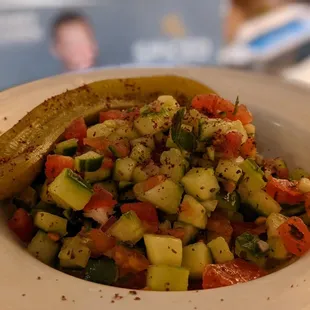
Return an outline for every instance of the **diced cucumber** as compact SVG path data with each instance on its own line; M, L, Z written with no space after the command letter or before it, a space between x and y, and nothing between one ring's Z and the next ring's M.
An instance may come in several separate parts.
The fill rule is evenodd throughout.
M142 144L136 144L132 149L130 156L130 158L134 160L138 163L142 163L148 161L151 157L152 150L151 149L146 147Z
M129 139L130 140L134 139L139 138L139 134L136 130L131 124L124 124L124 125L116 129L115 133L120 136L120 137Z
M60 252L59 251L58 257L60 262L60 266L64 268L77 269L81 268L85 268L87 264L90 257L91 253L90 249L84 244L82 239L78 236L74 236L76 237L65 238L64 241L63 245Z
M136 168L137 163L136 161L128 157L124 158L120 158L116 160L114 169L113 178L116 181L131 181L132 176L135 166Z
M122 124L124 124L127 122L118 120L117 121L113 120L109 120L102 123L97 124L88 128L87 131L87 136L88 138L101 137L108 137L111 133L115 131L116 128Z
M193 168L181 179L181 183L184 185L186 193L190 195L203 201L213 199L220 188L217 180L214 174L214 170L211 168Z
M162 221L159 225L159 230L161 231L165 231L172 228L171 223L170 221L166 219L166 221L165 219L163 223Z
M206 245L210 248L212 256L216 263L224 263L226 262L234 259L234 255L233 254L230 250L228 244L223 237L218 237L210 242Z
M147 276L147 287L153 291L187 291L188 286L189 270L184 268L160 265L158 266L152 265L148 267Z
M45 231L46 232L52 232L57 233L61 236L63 236L67 234L67 219L65 219L56 215L50 213L44 212L37 212L34 218L34 224L39 228Z
M84 179L90 183L94 183L106 180L107 179L111 176L112 172L111 169L103 168L101 168L93 172L85 172L84 175Z
M132 202L137 200L137 199L132 189L130 189L120 192L118 200L120 202L124 202L122 203L128 202Z
M176 182L179 182L184 175L185 171L185 170L188 166L188 162L186 160L183 156L180 150L175 148L171 148L169 151L165 151L161 154L160 161L162 165L160 169L160 173L165 175L169 178Z
M179 107L179 106L176 100L173 96L169 95L162 95L157 98L157 99L161 104L162 108L166 109L171 112L172 112L178 109Z
M143 236L144 232L143 226L140 220L137 216L135 212L131 211L128 212L123 214L118 221L113 224L110 228L108 232L113 236L119 240L125 242L130 242L134 244L138 242Z
M307 213L303 213L305 214L299 215L299 216L308 227L310 224L310 218Z
M235 161L229 160L225 160L221 159L219 161L215 171L216 174L219 178L227 180L230 180L236 183L237 183L242 175L242 169L237 165Z
M149 260L152 265L164 265L171 266L180 267L182 262L182 242L180 239L170 236L159 235L149 234L145 234L144 237L145 247L146 245L147 256Z
M40 230L39 230L28 245L28 249L29 253L38 259L42 262L46 264L51 265L53 264L55 260L60 247L59 248L59 244L51 240L46 233Z
M228 220L229 220L233 222L244 222L244 218L243 214L239 213L240 212L230 211L228 209L227 214L227 216Z
M184 166L166 165L162 165L160 168L160 174L164 175L168 178L177 183L181 180L185 173L185 168Z
M182 266L190 271L190 277L193 278L202 278L202 274L206 265L211 264L212 264L212 257L209 248L202 242L197 242L199 243L192 244L187 246L183 248L183 253Z
M118 269L114 261L111 259L107 257L103 257L99 259L89 259L85 272L85 278L83 279L93 282L102 284L111 285L116 282L116 281L118 277Z
M239 194L235 191L231 193L218 193L216 197L218 202L218 208L233 211L235 212L239 210L240 204L240 199Z
M215 210L218 205L218 200L209 200L200 202L201 204L202 205L203 205L207 212L211 212L215 211Z
M106 181L98 183L97 184L101 186L105 189L112 194L114 199L117 199L118 195L118 188L116 182L112 180L107 180L109 181Z
M132 188L134 185L134 183L126 181L120 181L118 185L120 191L125 191Z
M288 251L287 251L281 238L279 237L270 237L272 238L268 238L268 243L270 248L269 253L269 257L272 258L279 260L283 260L287 259L290 255Z
M161 130L159 133L158 131L155 135L154 133L154 137L155 145L160 145L164 143L165 137L164 133Z
M227 122L221 119L213 119L201 118L199 122L199 132L198 136L200 141L207 141L212 138L215 133L219 131L220 131L224 134L230 129L231 129L229 122Z
M267 232L268 238L277 237L279 237L278 229L282 224L286 222L288 218L285 216L281 214L277 213L271 213L267 218L266 222Z
M152 112L153 113L144 114L138 117L134 122L134 126L137 131L142 135L153 135L157 133L158 132L167 130L170 126L171 125L172 115L170 115L168 111L162 109L162 111L158 113Z
M207 141L211 138L213 137L216 132L221 131L222 134L226 134L230 131L235 131L239 132L242 136L242 143L245 143L248 137L247 133L242 124L239 120L230 122L225 120L219 119L211 119L201 118L199 124L199 140L202 141Z
M55 202L52 197L48 190L48 180L45 180L45 181L41 189L40 193L40 197L43 202L50 204L55 204Z
M155 145L153 136L144 136L130 141L131 146L133 146L133 147L137 144L141 144L150 149L153 150L155 149Z
M100 169L101 166L104 158L103 155L101 155L95 152L91 151L88 152L82 155L75 157L75 169L79 172L93 172L99 169Z
M215 160L215 148L213 146L209 146L208 148L207 146L207 153L210 160L213 161Z
M143 194L143 198L147 201L155 205L156 207L169 214L177 214L178 210L181 200L183 192L182 188L171 180L167 179L162 183L149 190Z
M178 217L178 221L184 222L192 225L196 227L201 229L205 229L206 227L207 222L206 209L195 199L191 196L189 195L185 195L182 202Z
M27 206L32 208L33 207L36 205L38 198L38 196L36 190L30 186L27 187L27 188L17 195L15 196L15 200L20 201Z
M78 139L73 138L59 143L55 146L55 151L54 149L55 154L57 154L67 156L74 156L78 148Z
M305 205L301 203L302 204L293 205L295 206L289 205L282 205L281 208L282 206L281 214L288 217L294 216L298 216L302 214L306 211L305 209Z
M254 160L248 158L239 164L240 168L242 169L245 174L243 181L244 185L250 190L252 190L261 189L265 187L266 183L263 179L264 174L261 169L256 163Z
M248 191L246 188L239 186L238 192L239 192L242 202L249 204L257 213L264 216L268 216L272 213L280 213L281 209L281 208L278 202L276 201L264 191L263 190L259 190L252 192L253 191Z
M245 129L249 137L251 137L255 136L256 129L254 125L252 124L246 124L248 125L244 125L244 129Z
M176 148L175 148L170 149L170 150L162 152L160 159L161 164L170 165L184 166L185 165L187 166L188 164L185 159L180 150Z
M267 244L266 251L262 251L261 247L260 246L260 242L265 242L261 240L255 235L246 232L236 238L235 245L235 252L240 258L251 261L261 267L264 267L266 263L266 258L268 254L268 250L269 246Z
M146 172L142 169L144 167L140 166L136 166L133 171L132 178L133 182L136 183L142 182L148 179L149 177Z
M53 199L59 207L61 207L65 209L70 208L77 211L82 210L91 198L93 192L89 185L70 169L64 169L55 179L49 186L48 190Z
M298 181L302 178L309 178L310 176L310 174L303 169L301 168L297 168L291 171L293 172L290 173L290 177L292 180L296 180Z
M298 190L302 193L309 193L310 191L310 179L308 178L301 178L298 183L297 186Z
M182 241L183 245L187 245L189 243L194 239L198 232L198 229L192 225L190 224L185 223L176 221L175 223L174 221L173 228L176 229L180 228L184 229L184 236L182 239Z
M206 142L202 142L198 141L197 144L195 151L195 152L202 153L206 152L207 148L207 144L208 145Z

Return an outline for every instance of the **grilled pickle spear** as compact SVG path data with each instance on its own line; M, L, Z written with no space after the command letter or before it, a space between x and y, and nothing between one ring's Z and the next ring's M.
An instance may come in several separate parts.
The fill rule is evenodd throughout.
M56 143L60 141L66 127L75 119L82 116L89 125L98 121L98 113L105 110L126 108L141 105L156 99L161 94L168 94L177 99L180 104L187 104L196 94L213 92L211 89L193 80L177 76L156 76L152 77L146 77L122 79L114 79L95 82L50 98L34 109L14 126L0 137L0 200L8 198L21 191L29 185L42 170L44 158L54 147Z

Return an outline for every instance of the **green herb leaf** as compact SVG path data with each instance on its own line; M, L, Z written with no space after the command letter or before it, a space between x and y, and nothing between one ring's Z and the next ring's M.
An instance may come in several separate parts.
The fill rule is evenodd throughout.
M174 116L172 121L171 134L172 139L175 144L180 148L190 152L194 150L196 147L196 139L193 133L187 131L181 128L182 122L185 112L185 108L181 108L183 109L178 110Z
M238 111L239 103L239 96L237 96L235 103L234 112L233 110L233 115L236 115Z

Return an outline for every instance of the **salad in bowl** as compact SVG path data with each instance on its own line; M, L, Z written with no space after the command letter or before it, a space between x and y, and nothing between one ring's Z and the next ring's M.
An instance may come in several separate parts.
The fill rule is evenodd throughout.
M141 87L128 82L120 81L127 91L121 102L114 100L110 94L104 98L91 92L86 86L78 93L70 93L65 100L59 97L40 106L31 115L5 134L0 142L7 147L2 150L0 180L4 185L0 193L0 198L10 200L9 227L27 247L29 253L44 263L64 272L89 281L123 288L162 291L180 291L216 288L254 280L267 275L294 262L310 249L310 233L307 226L310 222L310 175L302 169L289 170L283 158L264 158L257 152L255 128L252 113L237 99L234 104L208 89L193 88L188 95L152 90L152 83L148 84L149 97L140 94L139 102L133 99L132 90ZM94 103L86 108L92 112L85 113L85 98ZM31 128L31 145L22 139L29 134ZM42 117L42 110L50 111L53 106L55 111ZM72 108L72 97L82 103ZM16 156L12 156L18 145L20 149ZM35 114L41 122L33 120ZM109 92L103 88L100 92Z

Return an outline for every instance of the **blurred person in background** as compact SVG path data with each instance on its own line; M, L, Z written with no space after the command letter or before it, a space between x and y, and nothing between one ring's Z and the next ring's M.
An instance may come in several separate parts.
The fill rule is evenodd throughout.
M224 27L224 33L225 41L229 43L229 42L233 41L234 38L242 24L247 21L282 5L294 2L299 2L294 0L232 0L232 3L230 11L228 14Z
M92 26L85 16L76 12L64 12L55 19L52 28L52 44L51 51L54 56L60 60L67 71L84 70L92 67L95 65L98 54L98 46Z

